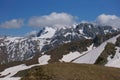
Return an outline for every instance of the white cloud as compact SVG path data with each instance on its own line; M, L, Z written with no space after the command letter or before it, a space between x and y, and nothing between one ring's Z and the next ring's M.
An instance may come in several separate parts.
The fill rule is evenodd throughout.
M115 15L110 15L102 14L98 16L96 21L98 24L105 25L109 25L115 27L119 27L120 29L120 17L119 17Z
M11 19L13 20L6 21L0 24L0 27L5 28L21 28L19 27L23 26L24 22L22 19Z
M24 35L28 37L36 36L37 35L37 31L32 31L26 34Z
M71 25L77 22L75 22L76 19L77 18L69 14L65 13L58 13L54 12L48 15L41 16L37 16L30 18L30 20L28 22L29 26L38 27L42 27L51 26L49 27L58 26L67 25Z

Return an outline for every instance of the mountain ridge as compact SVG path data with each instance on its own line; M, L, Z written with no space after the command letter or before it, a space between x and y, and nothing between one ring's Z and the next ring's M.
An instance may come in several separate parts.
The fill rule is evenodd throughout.
M41 30L41 35L36 37L35 36L25 37L5 37L0 39L0 54L3 55L3 56L0 56L1 57L0 60L6 60L6 62L2 63L0 66L0 79L13 79L12 76L18 72L22 70L25 70L30 68L34 66L38 66L55 63L58 62L64 63L65 62L76 63L80 63L95 64L96 60L100 57L104 50L106 51L106 49L109 50L109 49L104 47L110 42L114 44L116 49L117 49L115 52L113 57L111 59L111 55L109 53L105 52L106 55L107 53L107 57L104 59L108 61L104 64L104 66L115 67L119 68L119 56L119 41L120 33L118 28L118 30L114 30L112 27L108 26L104 27L94 26L91 24L93 26L91 26L88 24L80 24L78 25L77 25L72 28L66 28L62 29L62 28L58 30L53 32L51 36L45 36L45 38L43 38L44 35L49 35L48 33L52 30L43 30L43 33ZM4 52L5 51L4 48L7 48L9 54L8 56L7 52L6 50L7 57L4 56L5 55ZM20 48L23 52L25 49L25 53L24 51L22 55L19 50ZM21 56L26 58L25 59L21 60L17 60L19 59L23 59L21 57ZM16 78L14 79L18 80L21 78ZM19 57L14 56L13 54L17 55ZM6 59L10 60L8 63ZM40 36L42 35L42 39ZM107 34L106 32L107 30ZM53 34L54 32L54 36Z
M37 37L32 36L28 37L8 37L10 36L2 37L0 39L0 54L3 55L4 53L4 57L1 57L2 61L1 59L0 62L1 64L6 63L13 61L19 61L28 60L32 58L34 56L39 53L41 53L54 48L62 44L70 42L77 41L81 39L88 39L93 38L98 34L104 34L117 32L119 30L113 30L115 29L109 26L94 26L93 24L87 23L82 23L80 24L72 26L74 27L65 28L55 29L51 27L47 27L42 30L43 31L38 32L38 34L36 34Z

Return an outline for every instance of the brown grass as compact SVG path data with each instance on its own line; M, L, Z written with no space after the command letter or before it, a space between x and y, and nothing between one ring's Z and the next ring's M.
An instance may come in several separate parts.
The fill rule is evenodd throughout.
M81 64L65 63L54 63L52 64L47 64L49 65L35 67L30 70L28 70L24 77L20 80L120 80L120 69L107 67L94 65L86 64Z

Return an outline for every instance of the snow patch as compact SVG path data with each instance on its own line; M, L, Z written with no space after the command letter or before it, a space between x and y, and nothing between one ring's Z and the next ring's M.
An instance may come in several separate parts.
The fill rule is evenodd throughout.
M78 31L82 34L84 34L83 31L83 29L81 29Z
M69 62L79 56L83 54L80 54L80 53L76 51L77 52L71 52L68 54L67 55L63 55L63 58L60 60L67 62Z
M39 64L42 65L48 64L48 62L51 58L50 57L52 56L48 55L45 55L41 56L38 60Z
M91 25L87 26L91 29Z
M18 77L13 77L9 78L0 78L0 80L20 80L22 78Z
M104 30L104 32L106 35L109 31L110 30Z
M117 60L113 60L113 61L106 64L105 66L114 67L120 68L120 59L115 59Z
M8 37L4 40L8 41L13 42L22 38L24 37Z
M2 43L0 43L0 46L4 46L4 44Z
M73 34L71 33L67 33L63 36L66 37L68 37L66 36Z
M95 44L91 44L88 48L87 46L88 51L92 50L93 49L93 45Z
M108 61L106 65L104 66L116 67L120 68L120 48L118 47L116 47L116 52L113 58L111 60L111 55L109 55L107 59Z
M44 55L42 56L38 59L40 64L36 64L28 66L27 66L24 64L19 65L8 68L1 72L0 73L1 75L0 76L6 76L4 78L0 78L0 80L19 80L22 78L20 77L11 77L14 75L18 72L24 70L28 69L35 66L48 64L48 60L50 59L50 55Z
M4 71L0 72L1 75L0 76L2 76L7 75L3 78L0 78L0 80L20 80L20 77L11 77L14 75L18 72L22 70L28 69L34 66L35 66L37 65L26 66L25 64L21 64L21 65L14 66L6 69Z
M85 39L93 39L90 37L84 36Z

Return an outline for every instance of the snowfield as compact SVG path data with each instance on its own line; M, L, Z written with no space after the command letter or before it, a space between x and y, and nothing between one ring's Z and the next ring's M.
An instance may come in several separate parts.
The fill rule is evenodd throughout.
M73 61L75 63L81 63L94 64L97 59L104 49L104 48L108 42L115 43L116 42L116 38L120 36L120 34L108 40L103 43L98 47L90 51L83 56L82 56L79 58Z

